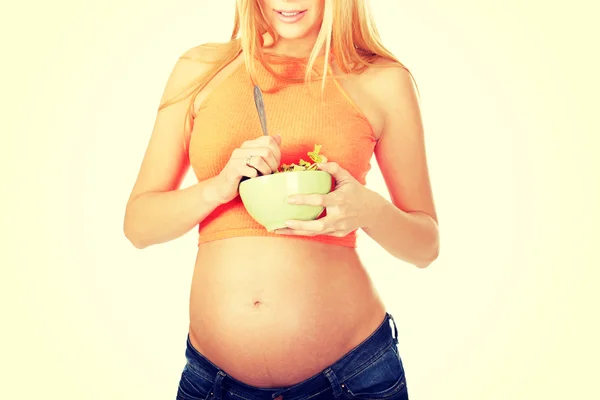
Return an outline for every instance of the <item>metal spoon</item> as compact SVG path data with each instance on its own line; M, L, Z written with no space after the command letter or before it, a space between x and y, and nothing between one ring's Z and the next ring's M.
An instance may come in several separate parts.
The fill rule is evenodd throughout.
M254 99L255 103L258 113L262 130L264 136L268 136L266 117L264 106L264 103L261 90L256 84L254 87ZM242 177L240 183L251 178L246 177ZM258 176L263 175L258 170Z
M263 133L266 136L268 136L267 124L266 120L266 116L264 108L264 104L261 90L256 84L254 87L254 99L256 107L258 112Z

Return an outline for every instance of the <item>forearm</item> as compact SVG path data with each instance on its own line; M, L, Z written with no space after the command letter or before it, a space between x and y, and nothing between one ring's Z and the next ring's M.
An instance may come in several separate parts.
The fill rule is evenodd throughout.
M151 192L142 194L130 202L127 208L124 223L124 233L136 248L144 248L156 244L167 242L183 235L188 232L205 218L217 207L221 204L217 189L215 177L198 183L187 188L168 192Z
M439 237L437 224L434 219L423 213L407 213L395 206L377 193L373 192L373 199L370 214L363 229L367 234L393 256L421 268L427 267L437 258L439 247Z

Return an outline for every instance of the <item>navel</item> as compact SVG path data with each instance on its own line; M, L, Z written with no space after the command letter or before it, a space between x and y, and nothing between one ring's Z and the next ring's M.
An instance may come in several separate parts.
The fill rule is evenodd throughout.
M253 308L255 308L256 309L261 307L264 304L259 300L255 300L252 302Z

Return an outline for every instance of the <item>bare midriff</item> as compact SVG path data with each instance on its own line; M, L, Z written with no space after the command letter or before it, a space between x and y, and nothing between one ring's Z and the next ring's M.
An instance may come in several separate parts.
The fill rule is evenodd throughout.
M250 385L263 388L288 386L303 381L328 367L369 336L383 321L386 310L375 289L354 248L288 238L258 237L237 237L200 244L193 276L190 301L190 341L197 350L231 377Z

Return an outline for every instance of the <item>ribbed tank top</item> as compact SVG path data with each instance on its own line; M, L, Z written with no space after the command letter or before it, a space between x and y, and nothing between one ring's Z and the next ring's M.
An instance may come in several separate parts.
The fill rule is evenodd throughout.
M307 159L307 153L317 144L322 145L321 153L350 172L361 184L365 185L376 141L371 124L332 74L329 62L325 87L322 93L322 74L325 56L320 56L315 64L314 71L320 75L309 83L292 83L276 78L260 62L256 61L255 80L262 90L269 133L282 136L281 153L281 164L297 163L301 158ZM245 63L241 63L230 75L207 95L196 113L189 143L190 164L199 182L215 176L225 167L233 151L245 141L254 139L263 135L253 97L253 84ZM218 207L200 223L198 244L238 236L281 236L267 231L248 214L239 196L228 203ZM268 65L280 75L292 77L304 77L306 60L270 56ZM356 248L356 230L344 237L322 235L310 237L287 236L299 240L309 240Z

